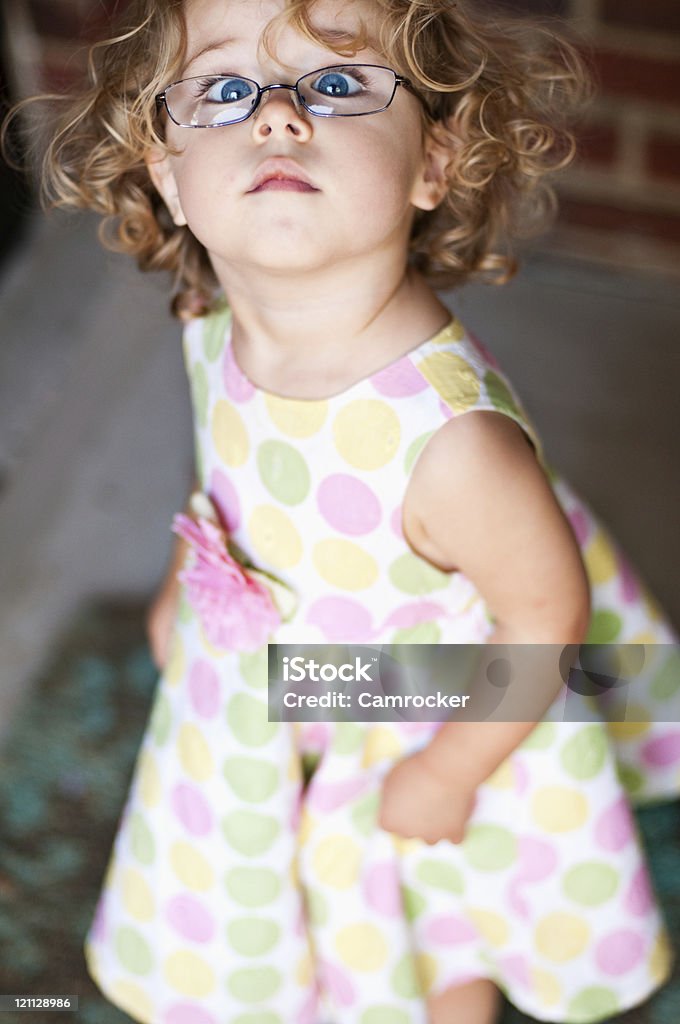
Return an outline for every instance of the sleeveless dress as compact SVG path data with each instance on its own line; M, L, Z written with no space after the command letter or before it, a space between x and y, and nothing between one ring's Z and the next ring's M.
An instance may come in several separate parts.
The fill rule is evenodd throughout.
M516 1007L540 1020L583 1024L611 1017L643 1001L669 978L673 956L629 804L677 796L680 780L680 727L667 712L680 684L675 633L617 546L577 494L547 464L538 438L507 378L489 352L453 317L448 326L378 372L323 401L280 397L251 384L233 359L228 307L187 324L183 346L193 399L198 476L228 532L253 565L273 574L298 595L297 611L269 637L281 643L473 643L486 641L494 625L479 592L460 572L444 573L412 551L401 532L401 505L414 464L431 436L452 416L487 409L509 415L525 430L577 537L591 581L593 614L588 641L657 644L663 655L631 721L543 721L480 788L463 842L428 844L383 832L376 823L381 778L392 763L427 743L434 723L275 723L267 719L267 645L245 652L211 644L183 590L168 663L160 678L85 951L89 971L108 998L143 1024L427 1024L426 996L478 977L492 978Z

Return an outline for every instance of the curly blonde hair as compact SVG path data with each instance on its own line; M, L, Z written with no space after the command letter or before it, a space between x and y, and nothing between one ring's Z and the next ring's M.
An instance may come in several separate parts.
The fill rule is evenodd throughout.
M511 239L532 233L555 211L555 194L545 176L567 165L575 154L572 120L592 96L591 76L575 45L553 30L553 21L527 22L465 0L372 0L378 14L379 47L389 65L409 78L424 101L423 128L451 150L445 198L434 211L415 211L408 260L436 288L451 288L475 277L502 284L516 272L517 263L511 253ZM133 0L123 12L128 27L90 48L88 84L74 96L34 96L25 103L48 102L49 132L40 157L42 205L89 208L103 215L99 236L108 247L134 255L142 270L166 270L174 274L173 311L182 318L206 313L215 299L217 282L205 249L186 226L176 227L149 177L143 156L153 145L164 147L163 120L154 98L181 73L187 42L182 0ZM345 43L326 39L311 24L312 0L288 0L266 27L261 44L274 59L275 36L287 24L343 57L353 57L368 41L365 24Z

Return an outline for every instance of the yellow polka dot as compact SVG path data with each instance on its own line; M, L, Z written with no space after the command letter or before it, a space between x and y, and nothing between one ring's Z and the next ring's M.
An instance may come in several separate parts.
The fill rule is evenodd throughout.
M543 1006L548 1007L553 1006L560 1002L562 998L562 990L558 981L553 975L548 972L538 968L532 968L530 974L533 988L538 999Z
M669 941L668 933L662 928L659 932L649 955L649 969L655 983L659 985L666 981L670 974L673 966L673 951Z
M509 931L507 923L500 915L482 908L468 908L468 915L487 942L494 946L502 946L508 941L509 935Z
M299 756L297 751L293 751L290 755L288 760L287 779L294 782L299 780L302 774ZM290 723L294 726L300 725L298 723Z
M181 950L167 957L164 963L164 975L169 985L176 991L184 995L196 998L204 997L212 993L216 987L216 980L213 971L203 958L188 950Z
M196 892L203 892L211 888L214 883L214 874L209 862L200 852L188 843L183 841L177 841L172 846L170 852L170 862L173 870L180 881L188 888Z
M372 585L378 577L378 567L374 558L355 543L344 539L339 538L320 541L314 546L312 554L314 566L321 577L326 581L345 590L356 591L364 589Z
M591 540L582 552L588 575L592 583L596 585L604 583L611 579L617 570L618 565L614 549L609 539L602 530L598 529Z
M404 837L391 833L390 836L396 852L400 857L406 857L410 854L415 852L421 845L421 841L417 839Z
M531 802L531 811L534 819L538 825L550 832L558 833L572 830L581 827L588 817L588 803L584 795L574 788L556 785L544 787L536 791Z
M384 759L400 756L403 748L403 743L390 729L383 727L376 727L368 734L362 754L361 767L367 768Z
M155 912L153 895L149 886L141 873L135 869L130 868L124 872L122 884L124 905L129 914L141 923L152 919Z
M626 642L629 644L657 644L657 638L653 631L649 630L643 630L633 636Z
M196 725L186 722L180 729L177 740L177 750L183 768L189 777L198 782L204 781L214 774L214 767L213 758L206 740Z
M647 709L641 705L629 704L625 707L625 715L626 721L612 722L605 723L609 733L615 740L622 741L632 740L647 733L651 726Z
M449 344L452 342L459 342L465 337L465 331L462 324L458 320L454 318L449 325L448 325L431 340L433 344L442 345Z
M646 589L647 588L641 587L641 594L647 615L653 620L659 622L662 620L663 616L661 609L658 603Z
M485 785L490 786L497 789L508 790L512 789L515 783L515 771L513 763L506 758L498 767L485 781Z
M424 994L429 994L435 984L438 972L436 959L432 956L424 953L419 953L414 958L415 971Z
M139 985L121 978L117 978L110 982L108 989L112 1002L138 1020L144 1019L149 1020L153 1019L154 1009L153 1002L146 993Z
M227 465L231 467L237 467L243 465L248 457L249 449L249 442L247 432L239 412L227 400L219 400L215 405L212 418L212 437L220 459Z
M168 683L173 686L177 685L185 676L186 664L184 646L181 638L178 632L175 632L173 638L169 655L164 671L164 675Z
M311 814L306 806L304 806L300 819L298 831L298 840L299 846L304 846L308 841L316 822L315 816Z
M398 416L386 402L374 399L358 399L345 405L337 415L333 423L333 430L336 448L346 462L359 469L372 470L387 464L395 455L399 446L401 430Z
M311 436L319 431L326 419L328 410L328 402L324 400L295 401L291 399L279 398L269 394L265 400L267 410L270 417L283 433L293 438L302 438Z
M563 963L580 955L587 946L590 935L590 930L584 919L571 914L557 911L547 915L540 920L535 929L534 938L536 947L540 953L548 959L557 963Z
M250 518L248 525L253 544L259 557L274 566L281 569L289 568L299 563L303 552L303 547L300 536L290 517L280 509L273 506L262 505L255 508Z
M211 658L223 658L228 654L234 654L231 649L224 647L219 647L213 644L208 638L202 626L200 626L199 632L201 645L203 652Z
M299 960L295 969L295 978L298 984L303 987L307 987L311 983L313 976L313 961L310 953L306 951Z
M335 834L327 837L320 842L314 852L312 860L313 869L319 880L330 887L337 889L346 889L352 886L357 881L361 856L359 847L355 841L348 837L341 834Z
M478 400L480 391L480 381L473 367L459 355L450 351L441 351L427 356L419 362L418 368L454 412L463 412L475 406Z
M139 777L139 786L142 799L146 807L149 808L156 806L160 800L161 790L160 780L158 770L153 756L147 749L140 754Z
M388 944L381 931L374 925L367 923L358 923L341 928L336 935L335 946L340 957L345 965L357 971L364 972L371 972L380 969L387 960L388 952Z

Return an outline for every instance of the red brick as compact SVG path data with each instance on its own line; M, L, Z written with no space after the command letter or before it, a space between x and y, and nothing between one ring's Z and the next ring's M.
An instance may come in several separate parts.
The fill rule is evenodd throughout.
M560 221L566 224L586 227L613 232L630 233L673 243L680 244L680 213L662 212L628 209L606 203L560 197Z
M616 160L618 146L618 132L613 124L593 123L582 127L577 136L577 161L602 165L610 165Z
M658 132L649 136L646 154L646 164L648 172L656 177L673 180L680 185L680 136L672 136Z
M680 33L680 5L677 0L618 0L601 0L600 17L604 22L638 29Z
M680 106L680 59L668 58L656 58L641 54L594 48L591 57L591 63L594 67L600 82L601 90L604 94L618 95Z

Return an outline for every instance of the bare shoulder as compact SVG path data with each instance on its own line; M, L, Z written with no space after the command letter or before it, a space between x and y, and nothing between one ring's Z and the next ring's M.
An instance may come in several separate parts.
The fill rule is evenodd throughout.
M432 436L415 465L404 502L404 531L413 550L446 571L459 570L475 583L498 620L538 629L552 618L584 618L589 588L576 539L524 430L506 414L477 410L452 419Z

